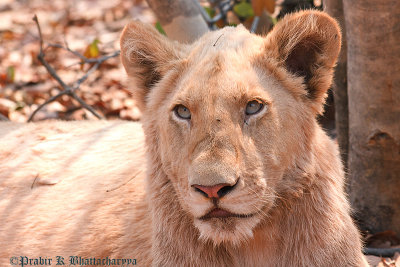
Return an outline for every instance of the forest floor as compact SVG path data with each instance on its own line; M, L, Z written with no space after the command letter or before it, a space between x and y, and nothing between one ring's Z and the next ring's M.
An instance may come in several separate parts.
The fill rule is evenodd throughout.
M0 0L0 120L9 120L19 122L26 122L32 113L48 99L58 94L63 90L37 58L40 51L40 40L37 26L32 18L37 15L41 28L45 51L45 59L55 70L57 74L67 85L71 86L79 79L84 76L93 65L87 63L83 64L80 58L63 48L68 48L88 57L94 58L112 54L119 49L119 36L124 26L133 19L137 19L147 23L155 24L156 19L144 0L137 0L126 1L122 0L73 0L69 1L61 0ZM76 95L93 108L101 116L108 119L114 119L139 120L141 115L127 87L126 75L118 55L107 60L84 81L76 91ZM96 119L92 113L85 109L74 99L67 95L63 95L42 108L32 120L56 119L71 120ZM383 234L377 238L373 236L368 236L367 245L378 247L392 247L398 240L393 243L393 234ZM393 258L367 257L372 266L395 266L400 267L400 255L396 254ZM54 46L64 46L60 48Z
M123 28L130 20L135 19L154 24L156 20L145 1L76 0L72 1L56 0L49 1L43 0L16 1L12 0L1 0L0 5L0 63L0 115L12 121L26 122L34 110L52 96L58 94L62 89L37 59L40 47L38 29L32 18L36 13L41 27L45 51L45 59L56 71L58 76L68 85L72 85L88 71L92 64L82 64L79 58L65 49L57 48L51 45L60 45L90 57L98 57L111 54L119 49L119 37ZM107 60L82 83L76 94L88 104L93 107L98 114L108 119L117 118L132 120L138 120L141 115L127 89L126 75L118 56ZM68 120L90 119L94 117L88 110L82 109L79 103L67 95L60 97L55 101L45 106L35 115L34 121L53 118ZM85 54L85 50L92 44L95 49L94 53ZM100 41L97 45L95 40Z

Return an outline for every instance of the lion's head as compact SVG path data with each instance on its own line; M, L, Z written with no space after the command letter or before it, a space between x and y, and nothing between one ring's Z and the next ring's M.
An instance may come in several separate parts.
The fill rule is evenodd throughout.
M282 184L286 174L295 166L309 160L307 152L312 134L310 128L315 127L315 116L321 112L326 92L331 83L333 67L340 49L340 31L335 21L323 13L315 11L307 11L287 16L275 26L271 33L264 37L251 34L242 26L226 28L206 34L193 44L187 45L174 42L161 35L153 28L137 22L129 24L125 29L121 38L122 62L131 80L133 93L143 113L143 121L150 152L157 156L161 168L172 184L181 208L190 215L202 238L210 240L217 244L224 242L236 243L251 237L255 227L268 217L288 183Z

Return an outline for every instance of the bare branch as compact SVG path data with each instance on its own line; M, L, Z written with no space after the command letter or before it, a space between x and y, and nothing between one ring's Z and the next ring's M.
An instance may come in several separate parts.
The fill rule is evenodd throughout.
M101 63L97 63L95 64L90 68L86 74L76 81L72 89L75 90L76 90L80 87L81 83L83 83L89 76L91 74L96 70L97 70L100 64Z
M65 47L59 44L57 44L47 43L47 46L50 47L58 48L63 49L71 53L79 58L84 62L82 63L101 63L110 58L118 56L120 53L120 51L119 50L114 52L112 54L97 58L88 58L76 51L72 50L67 46Z
M61 92L54 96L53 96L40 105L39 106L39 107L35 109L33 113L32 113L28 119L28 122L32 121L32 120L38 111L39 111L45 106L50 103L54 101L58 98L63 95L68 94L68 91L61 91Z
M58 98L63 95L68 95L70 96L79 102L81 106L91 112L96 118L103 119L90 105L86 104L84 100L79 97L75 92L86 79L95 71L96 71L103 62L111 58L116 57L120 54L120 51L116 51L112 54L97 58L88 58L84 56L78 52L70 49L65 41L65 47L61 45L57 44L47 44L47 47L54 47L63 49L71 53L80 59L81 59L82 63L94 64L86 73L71 86L67 85L57 74L56 70L45 60L45 56L43 46L43 39L41 30L40 25L38 19L35 14L33 18L37 26L39 34L40 47L40 51L37 57L38 59L46 69L51 76L58 82L62 89L62 91L56 95L52 97L39 106L29 117L28 122L33 120L33 118L37 112L43 108L46 105L54 101Z
M46 69L49 73L60 85L64 90L68 88L68 87L61 79L56 73L56 72L47 62L44 58L43 45L43 40L40 25L38 19L36 15L34 15L33 20L36 22L39 34L40 48L40 52L38 56L37 57L40 62L44 65Z
M95 116L99 119L102 119L102 117L98 114L96 112L91 106L87 104L77 95L76 94L74 91L70 91L70 93L68 93L82 105L80 106L82 106L89 111Z

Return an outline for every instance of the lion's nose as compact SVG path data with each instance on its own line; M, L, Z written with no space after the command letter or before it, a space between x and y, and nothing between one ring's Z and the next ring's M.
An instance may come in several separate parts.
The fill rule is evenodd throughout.
M222 197L229 193L229 192L233 190L237 183L235 185L223 184L219 184L211 186L205 186L194 184L196 185L192 185L196 191L200 193L209 198L217 198L217 199Z

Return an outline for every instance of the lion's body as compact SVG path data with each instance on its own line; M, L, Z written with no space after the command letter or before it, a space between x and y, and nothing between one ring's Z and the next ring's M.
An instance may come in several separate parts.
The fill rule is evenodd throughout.
M344 193L344 175L336 146L317 124L315 118L322 108L340 46L340 32L335 22L324 13L308 11L286 17L266 38L252 35L242 27L225 29L207 34L192 45L173 43L160 35L153 29L137 23L128 24L121 38L122 62L134 85L134 96L143 113L142 124L122 122L45 122L33 125L6 123L0 125L0 153L1 213L0 236L1 266L12 256L66 256L135 258L140 266L368 266L362 254L359 233L351 219L349 206Z
M140 267L151 265L151 220L144 188L145 168L143 131L139 123L113 121L107 122L63 122L52 121L32 124L1 123L0 132L1 221L0 228L0 266L7 266L10 256L27 256L31 258L63 256L67 263L69 255L101 258L135 258ZM191 236L178 235L181 226L190 232L190 225L185 226L185 221L176 222L169 231L180 239L172 241L193 260L208 259L208 266L221 266L229 262L236 266L303 266L330 266L329 261L347 257L349 251L355 250L353 244L344 247L339 243L358 238L356 228L349 228L348 205L340 194L342 180L335 181L322 176L321 182L308 192L297 192L303 196L300 201L288 204L282 203L284 209L255 230L254 237L237 248L225 249L215 249L211 243L206 245ZM315 145L321 166L325 173L341 168L335 145L321 132L321 144ZM342 222L333 228L330 216L342 213ZM317 257L324 254L336 258ZM172 253L171 262L177 260Z
M106 122L60 122L54 121L24 125L24 124L0 123L0 215L0 266L8 266L11 256L27 256L31 258L63 256L67 264L69 256L87 256L100 258L108 256L136 258L142 264L149 265L151 226L144 191L145 164L143 132L140 124L116 121Z

